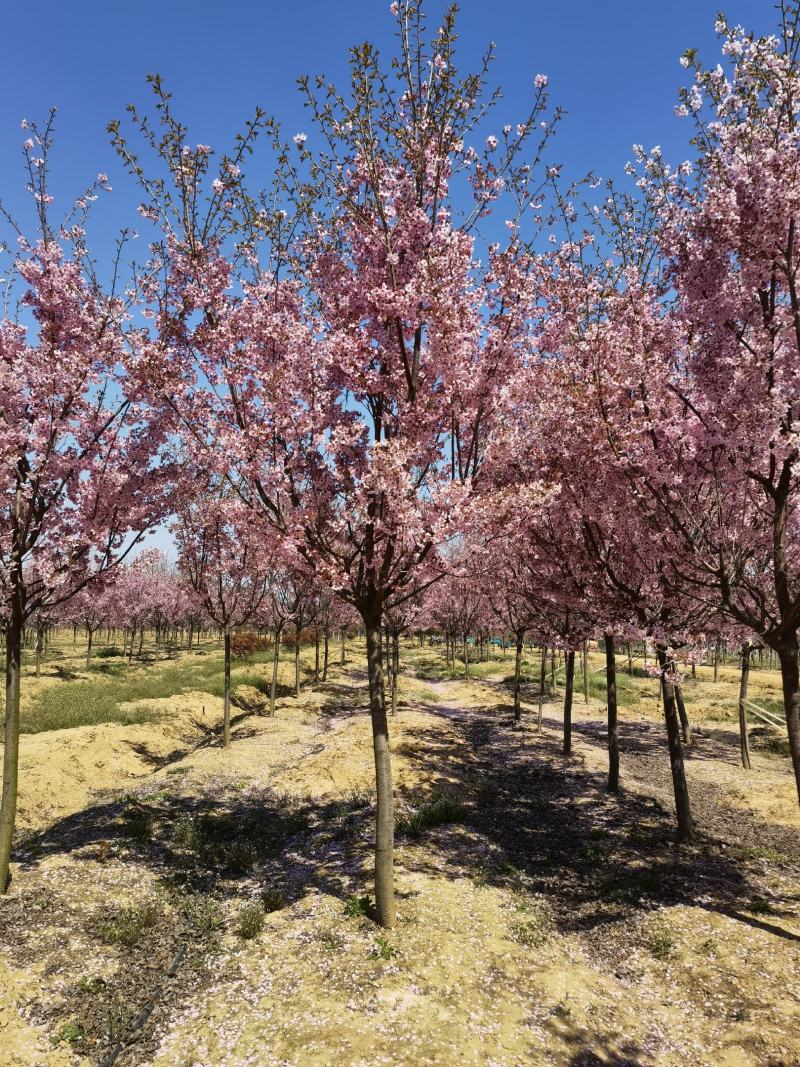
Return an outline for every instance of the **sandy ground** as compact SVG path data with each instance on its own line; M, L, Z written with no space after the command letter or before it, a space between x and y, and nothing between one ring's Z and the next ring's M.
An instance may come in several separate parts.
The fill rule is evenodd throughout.
M163 721L142 726L98 726L24 737L19 848L11 894L0 903L0 1063L23 1067L104 1063L189 1067L227 1065L524 1065L788 1065L800 1063L800 819L787 759L755 752L753 772L742 772L732 722L701 720L687 763L699 840L679 849L674 842L668 761L654 701L622 710L622 793L606 794L603 705L576 703L573 756L560 755L560 706L546 702L541 734L529 693L520 726L512 723L502 679L507 663L484 681L463 682L425 677L432 653L407 648L399 712L391 722L394 777L400 814L445 791L463 806L458 820L397 841L398 924L385 934L365 916L347 916L344 902L370 892L372 752L362 655L351 649L351 665L297 700L282 697L275 718L241 715L228 753L215 742L220 706L210 695L191 691L165 701ZM282 905L264 916L262 930L248 940L241 935L240 912L267 891ZM134 941L109 940L108 930L128 908L150 917ZM700 687L710 714L717 715L735 678Z

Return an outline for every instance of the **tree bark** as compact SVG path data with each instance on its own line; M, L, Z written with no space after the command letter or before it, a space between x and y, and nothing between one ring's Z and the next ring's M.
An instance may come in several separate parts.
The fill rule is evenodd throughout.
M340 665L344 666L346 662L346 637L344 628L342 628L340 632L340 639L341 643L340 654Z
M744 642L741 653L742 658L740 684L739 702L740 755L743 768L750 770L751 766L747 725L746 708L748 689L751 650L749 642Z
M301 690L300 675L300 636L301 630L300 626L297 622L295 625L295 697L299 699Z
M656 652L661 673L665 721L667 732L678 828L679 841L690 842L693 836L693 823L688 788L686 780L679 720L677 712L674 686L668 675L669 664L666 648L662 645L657 645Z
M223 746L226 750L230 745L230 698L231 676L231 642L230 631L226 628L224 634L224 696L223 719Z
M466 632L463 636L464 667L464 675L465 679L469 679L469 663L468 646L467 635Z
M799 801L800 799L800 672L798 662L798 642L796 633L776 649L781 667L785 714L786 718L790 749Z
M616 674L615 645L613 634L605 634L606 676L607 702L607 740L609 760L609 768L607 788L611 792L617 792L619 787L619 749Z
M688 746L692 745L692 733L683 697L682 686L674 685L677 708L679 715L683 740L684 744Z
M572 714L573 692L575 661L575 653L574 649L569 649L566 654L565 681L564 711L563 754L569 756L572 750Z
M516 638L515 670L514 677L514 721L519 723L521 716L520 687L520 682L522 658L524 643L524 631L517 631Z
M394 820L392 777L382 658L382 637L379 611L375 616L364 616L367 636L367 659L376 782L377 803L375 849L375 891L378 921L384 927L391 928L395 921L395 905L393 883L393 854Z
M587 705L589 702L589 680L588 657L588 641L583 641L583 681L584 701Z
M324 634L323 667L322 681L326 682L328 677L329 657L329 634L327 628Z
M541 732L542 724L542 717L544 693L546 679L547 663L547 645L542 646L540 673L540 685L538 711L538 731Z
M6 627L5 714L2 802L0 804L0 893L6 893L10 881L10 861L15 823L17 801L20 721L20 691L23 626L22 594L12 585L10 612Z
M91 660L93 639L93 631L89 628L87 628L87 644L86 665L86 669L89 669Z
M396 714L397 709L398 693L399 655L399 635L395 633L392 638L392 666L391 681L392 685L391 698L391 711L392 715Z
M273 663L270 697L270 717L274 716L275 712L277 681L279 662L279 657L282 627L277 627L275 633Z

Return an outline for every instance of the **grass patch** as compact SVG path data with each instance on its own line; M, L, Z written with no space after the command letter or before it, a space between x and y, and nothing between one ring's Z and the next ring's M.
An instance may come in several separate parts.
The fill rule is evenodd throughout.
M117 944L129 947L137 943L145 930L153 927L156 923L160 913L155 902L149 901L139 905L126 907L121 909L110 919L100 925L99 934L102 941L107 944Z
M263 905L259 902L254 902L243 906L238 913L236 925L236 932L243 940L249 940L258 936L263 931L265 916Z
M188 923L195 929L204 933L212 933L222 928L224 924L224 914L221 904L214 896L199 893L187 896L183 902L181 910Z
M549 903L544 899L536 897L524 897L515 905L519 917L509 924L509 936L516 943L528 948L538 948L546 944L554 930L555 926L553 912Z
M466 814L466 810L463 804L450 794L442 793L433 797L430 802L422 805L407 815L403 815L398 818L396 825L396 832L401 835L413 838L419 838L427 831L437 826L463 822Z
M674 940L668 932L664 931L657 931L650 939L648 946L649 951L654 958L662 961L668 959L672 954L674 946Z
M153 722L164 716L162 711L144 702L172 697L188 690L199 690L221 698L223 694L223 666L219 653L197 662L194 655L181 664L155 664L145 667L135 662L127 667L120 664L96 664L93 673L100 673L102 677L67 681L43 689L22 712L21 731L31 733L105 723L128 725ZM253 684L253 678L245 667L232 672L232 686L244 683ZM140 701L137 707L127 706Z

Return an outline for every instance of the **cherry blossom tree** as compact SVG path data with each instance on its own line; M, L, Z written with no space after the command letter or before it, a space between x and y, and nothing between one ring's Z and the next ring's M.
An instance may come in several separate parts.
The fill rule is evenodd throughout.
M93 276L81 224L96 185L76 205L60 228L51 225L46 177L53 117L43 129L32 125L24 147L39 224L38 240L30 244L21 238L9 272L24 288L19 316L0 318L0 610L6 645L5 731L2 806L0 810L0 892L7 888L16 809L18 773L21 655L24 624L35 612L63 604L125 556L141 533L158 520L167 472L152 465L160 440L126 374L132 333L122 301L103 292Z
M516 213L531 203L535 169L520 156L532 132L539 140L534 163L553 129L538 122L546 106L546 79L537 79L531 112L514 132L488 138L481 154L464 141L485 113L484 90L489 56L478 73L460 79L454 68L455 23L452 10L428 45L417 8L402 2L396 9L401 58L390 75L382 72L370 45L354 50L351 94L307 95L325 151L314 154L300 141L295 165L288 147L281 144L276 196L288 196L296 209L287 215L244 193L242 168L254 126L233 156L224 157L207 199L200 195L212 165L207 147L191 148L157 84L165 134L158 146L173 186L149 181L114 124L114 141L153 199L144 212L164 225L165 235L150 272L155 332L139 370L190 448L253 509L271 521L303 565L315 569L319 582L356 608L366 629L377 791L376 898L380 923L393 925L393 798L382 655L382 617L444 574L439 551L455 533L460 512L469 499L494 411L493 384L524 319L505 300L508 269L492 249L489 272L476 259L472 229L506 187ZM472 205L458 222L450 184L464 180ZM308 183L297 177L299 166L307 167Z
M207 615L223 631L224 649L223 746L229 748L230 739L231 630L252 620L264 602L269 586L271 560L264 550L263 532L253 529L252 515L237 500L220 493L208 492L183 505L173 529L179 553L179 568L188 581Z

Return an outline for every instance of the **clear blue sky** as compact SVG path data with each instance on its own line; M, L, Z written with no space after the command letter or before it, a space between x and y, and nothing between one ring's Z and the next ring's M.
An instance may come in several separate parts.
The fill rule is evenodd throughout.
M128 101L147 102L146 73L159 72L173 92L176 114L190 126L190 139L223 150L257 103L281 119L288 135L305 130L313 149L313 132L294 82L300 73L324 73L342 85L346 78L347 47L368 38L385 51L391 48L394 25L387 0L215 0L137 0L133 2L86 0L10 0L1 11L3 90L0 94L0 198L17 213L25 202L20 119L42 118L53 104L60 109L52 191L64 206L100 171L109 173L114 192L97 203L93 221L94 247L102 255L118 228L137 219L133 210L140 197L116 161L105 130L108 119L123 116ZM721 0L464 0L460 20L462 69L476 60L489 40L497 42L495 76L506 96L496 115L497 126L524 118L535 72L548 73L553 100L568 111L553 152L567 178L579 177L591 168L600 176L620 178L634 142L662 146L666 158L676 163L689 155L690 124L673 116L677 88L686 81L677 59L687 47L698 47L706 63L716 63L719 54L713 26ZM777 25L771 0L731 0L723 7L731 21L768 33ZM427 5L432 29L444 6L438 1ZM160 530L156 542L168 549L169 537Z
M95 224L103 234L127 219L135 195L128 179L121 175L104 129L109 118L123 115L127 101L146 101L145 73L159 71L173 91L178 115L191 126L191 140L223 148L257 103L283 120L289 133L311 129L294 84L298 74L323 72L343 82L348 46L367 37L386 50L394 27L387 0L260 0L139 0L135 1L13 0L2 9L3 91L0 96L0 196L14 207L20 203L25 178L20 167L21 117L41 118L52 104L60 109L54 192L62 204L99 171L109 172L115 192L101 204ZM496 120L514 122L523 116L535 72L547 72L554 100L569 111L554 151L569 178L592 169L604 176L620 176L632 143L661 144L668 158L677 161L688 155L689 126L672 115L676 90L683 80L678 58L686 47L698 47L709 63L718 57L713 27L719 0L464 0L460 21L463 60L476 59L488 39L497 42L496 76L507 96ZM725 9L730 19L763 32L777 25L771 0L730 0ZM427 6L432 27L443 7L438 1Z

